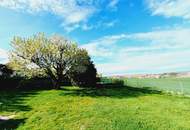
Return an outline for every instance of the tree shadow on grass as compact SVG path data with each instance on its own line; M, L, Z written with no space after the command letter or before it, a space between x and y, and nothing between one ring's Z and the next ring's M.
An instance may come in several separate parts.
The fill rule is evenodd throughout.
M27 99L29 99L32 97L34 97L39 93L44 90L49 90L50 88L51 87L44 88L46 87L40 87L36 86L32 87L26 85L26 86L19 88L15 88L9 89L11 88L9 85L8 89L0 89L0 116L11 116L18 112L25 112L30 111L32 110L31 106L30 106L26 103ZM16 129L19 125L25 122L25 119L10 119L6 121L4 120L0 120L0 130L12 130ZM0 85L6 86L6 84L2 84ZM17 116L16 114L15 116Z
M150 94L160 94L163 92L156 90L152 90L152 89L147 87L141 88L136 88L128 86L122 85L123 84L118 85L114 84L104 84L96 88L82 88L74 89L64 88L64 90L62 94L60 95L67 96L81 96L81 97L85 96L96 97L102 97L119 98L126 98L142 96Z
M25 122L25 119L9 119L11 120L3 121L5 120L0 120L0 130L16 130L14 129L18 128L19 125Z
M17 90L13 91L0 91L0 111L3 112L13 112L30 111L31 109L31 107L27 105L26 106L25 100L30 97L35 96L37 93L37 91L20 91Z
M37 93L38 95L38 91L25 91L15 90L13 91L0 91L0 112L5 113L6 113L7 116L11 116L18 112L23 112L30 111L32 108L26 104L25 100L28 98L35 96ZM16 129L19 125L24 123L26 119L15 119L1 120L0 118L0 130L12 130ZM8 114L10 115L7 115Z

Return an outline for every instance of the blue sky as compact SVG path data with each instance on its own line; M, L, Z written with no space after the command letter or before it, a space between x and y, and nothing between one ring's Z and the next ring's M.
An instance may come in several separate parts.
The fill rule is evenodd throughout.
M99 73L106 75L116 75L144 73L154 73L171 72L190 71L190 10L190 0L109 0L0 0L0 62L4 63L8 62L8 50L11 50L10 43L11 39L15 36L29 37L39 32L43 32L48 36L57 33L77 42L78 42L79 46L87 49L97 67Z

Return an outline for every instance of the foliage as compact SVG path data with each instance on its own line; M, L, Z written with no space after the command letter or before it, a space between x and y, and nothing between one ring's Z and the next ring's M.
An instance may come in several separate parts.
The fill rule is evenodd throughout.
M8 65L0 64L0 77L3 78L7 78L12 76L13 75L13 71Z
M50 78L44 77L34 77L32 78L24 79L20 81L17 88L19 88L21 90L44 90L51 89L52 87L52 83Z
M96 86L97 78L97 76L96 78L97 73L96 69L93 63L91 61L87 66L86 71L85 71L81 73L73 73L71 74L73 81L72 79L72 84L77 86L84 87L94 87Z
M17 89L20 83L23 79L22 77L18 77L14 76L15 77L7 77L9 78L0 77L0 91L3 90L13 90Z
M39 70L35 72L39 72L44 73L49 76L52 80L55 88L57 89L60 87L60 83L65 79L73 80L71 74L75 74L75 73L79 74L85 72L87 67L91 61L86 50L84 49L79 48L76 43L74 43L60 36L56 36L56 35L49 38L46 38L43 34L39 34L34 36L27 39L19 37L15 37L12 42L12 45L13 49L11 53L11 64L14 69L17 70L24 72L34 72L33 70Z
M0 64L0 90L6 90L4 89L8 90L15 89L17 88L19 83L22 79L21 77L16 76L14 71L12 69L8 64L4 65L5 64Z
M104 84L109 84L117 86L117 87L120 86L124 85L124 80L119 78L103 77L101 77L101 83Z

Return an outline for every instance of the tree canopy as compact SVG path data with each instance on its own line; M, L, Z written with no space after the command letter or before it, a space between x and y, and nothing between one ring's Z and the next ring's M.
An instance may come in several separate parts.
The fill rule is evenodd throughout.
M60 87L60 83L66 78L72 81L74 81L80 78L76 78L76 76L80 76L80 74L83 74L89 71L88 68L93 64L87 51L84 49L78 47L77 44L62 37L57 35L52 36L47 38L43 33L39 33L39 34L32 36L34 37L27 38L15 37L12 41L12 49L10 57L10 61L13 68L14 69L16 70L28 72L32 70L38 70L38 72L41 72L45 74L51 78L54 85L54 88L57 89ZM93 65L94 72L93 70L95 76L96 74L96 70L94 66ZM86 83L90 81L89 79Z

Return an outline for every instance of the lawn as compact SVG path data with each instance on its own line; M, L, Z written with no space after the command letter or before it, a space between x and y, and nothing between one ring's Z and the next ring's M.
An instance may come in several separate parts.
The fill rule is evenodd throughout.
M148 87L152 89L170 92L172 93L179 94L190 95L190 78L162 78L158 79L154 78L144 78L140 79L136 78L126 78L128 79L123 79L125 80L125 84L129 86L136 87Z
M0 96L1 108L0 115L17 115L14 119L4 122L0 121L0 129L36 130L135 130L142 129L146 130L169 129L173 130L178 129L190 129L190 98L175 96L164 94L158 91L140 88L120 87L119 86L115 88L87 89L82 89L75 87L67 87L61 90L48 90L34 91L12 92L1 91Z

